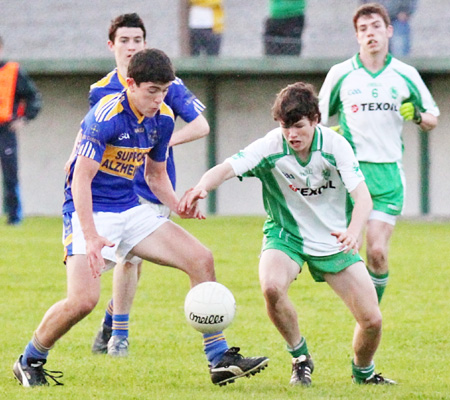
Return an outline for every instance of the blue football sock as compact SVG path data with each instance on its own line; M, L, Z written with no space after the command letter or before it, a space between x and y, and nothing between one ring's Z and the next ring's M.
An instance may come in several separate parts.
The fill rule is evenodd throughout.
M22 365L25 366L27 365L27 359L29 358L40 359L47 359L50 348L47 348L41 344L39 342L36 337L36 335L33 335L33 339L29 342L25 348L21 362Z
M223 355L228 349L228 345L224 335L222 331L210 334L203 334L204 351L208 360L209 364L213 366L217 364L221 359Z
M111 299L105 311L104 324L107 326L112 327L113 323L113 299Z
M114 314L113 317L112 327L113 329L112 334L113 336L118 335L128 337L129 325L129 314L124 314L118 315Z

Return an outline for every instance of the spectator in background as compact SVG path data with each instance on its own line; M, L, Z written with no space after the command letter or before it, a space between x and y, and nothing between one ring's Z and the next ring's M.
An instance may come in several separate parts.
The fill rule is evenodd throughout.
M198 56L203 53L209 56L215 56L219 55L224 25L224 10L222 0L190 0L189 17L188 23L189 27L190 53L193 56Z
M417 7L417 0L379 0L378 3L383 5L387 9L392 25L394 29L393 36L390 41L389 51L396 56L407 56L410 54L411 46L411 33L410 20ZM362 4L370 3L370 0L361 0Z
M305 20L304 11L305 13L306 0L269 0L269 17L265 20L264 39L264 43L265 55L289 55L296 56L300 55L302 47L301 38Z
M35 118L41 109L41 97L34 84L17 62L9 62L1 60L3 48L3 41L0 36L0 156L3 175L3 185L4 189L3 200L3 207L7 215L7 224L12 225L17 225L23 220L18 177L18 159L17 152L18 148L16 134L28 121Z

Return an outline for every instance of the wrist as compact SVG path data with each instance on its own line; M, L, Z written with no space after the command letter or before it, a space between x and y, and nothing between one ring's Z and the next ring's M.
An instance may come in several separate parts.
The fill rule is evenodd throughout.
M419 126L422 121L422 117L421 113L419 109L415 104L414 106L414 111L413 122L417 124Z

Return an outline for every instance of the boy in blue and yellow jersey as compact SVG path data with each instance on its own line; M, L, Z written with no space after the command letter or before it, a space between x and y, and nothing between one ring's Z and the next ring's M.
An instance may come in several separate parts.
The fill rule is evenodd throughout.
M100 329L95 338L92 348L93 353L98 354L107 353L112 356L126 356L128 352L128 337L129 315L136 290L141 269L141 265L134 267L127 265L118 265L114 270L114 281L113 296L116 300L111 299L108 303ZM136 52L146 48L146 31L143 21L136 13L120 15L113 20L110 26L108 36L108 47L114 54L117 67L103 78L92 85L89 95L90 106L93 107L102 97L122 91L127 85L126 79L127 69L131 56ZM185 85L182 80L176 77L170 86L164 101L173 111L175 119L180 116L186 123L183 127L173 132L169 145L169 152L167 160L167 172L174 188L176 183L176 174L174 161L173 146L199 139L209 134L209 126L202 113L205 107ZM165 216L169 216L170 210L162 204L145 182L142 171L139 172L135 180L135 191L139 196L141 202L148 202L160 213ZM70 165L76 150L74 145L73 154L66 166L66 171Z
M102 99L86 116L82 125L82 138L66 182L64 210L64 239L67 273L67 297L55 304L48 310L24 351L13 366L14 375L22 385L28 387L48 385L47 376L59 384L58 379L63 374L47 371L43 368L50 350L59 339L93 310L100 296L100 275L117 262L135 264L143 259L179 269L187 273L192 286L205 281L216 281L212 253L189 233L157 212L149 204L140 204L134 190L133 181L139 166L145 163L145 179L152 190L172 211L177 212L178 200L167 174L165 160L171 132L156 129L158 124L168 117L160 112L164 97L175 76L170 60L161 50L151 49L137 52L130 61L127 80L128 89L116 95ZM204 337L210 343L205 349L208 360L218 371L210 368L212 381L219 384L260 371L268 364L268 358L243 358L234 347L229 349L223 333L217 332ZM183 218L204 218L197 208L188 213L178 213Z

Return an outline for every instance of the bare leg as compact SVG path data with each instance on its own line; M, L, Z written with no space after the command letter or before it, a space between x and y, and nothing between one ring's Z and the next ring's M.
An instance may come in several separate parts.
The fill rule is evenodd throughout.
M379 220L369 220L367 226L367 252L368 266L369 270L377 274L384 274L388 272L388 260L389 242L395 226Z
M281 251L273 249L268 249L262 253L259 265L259 275L261 288L266 302L266 307L269 317L278 330L290 347L293 347L299 344L301 338L296 311L288 296L288 289L290 285L295 279L299 272L300 268L291 258Z
M326 274L325 278L328 283L333 289L342 299L352 313L357 322L354 333L353 344L355 365L361 367L370 366L381 339L382 319L377 300L375 289L368 273L363 263L359 262L336 274Z
M86 256L82 255L76 255L68 257L66 266L67 270L67 297L53 305L46 313L36 331L36 335L42 345L48 348L52 347L58 339L66 333L78 322L90 313L98 302L100 293L100 278L93 278L91 271L86 262Z
M135 294L137 289L138 277L138 269L140 270L142 263L138 265L127 263L125 265L121 264L117 264L114 269L113 284L113 305L115 314L129 314L131 309Z
M144 239L132 249L132 253L144 259L161 265L174 267L186 273L190 279L191 287L206 281L215 281L214 263L212 255L210 251L194 237L181 227L170 221L168 221L155 231Z

